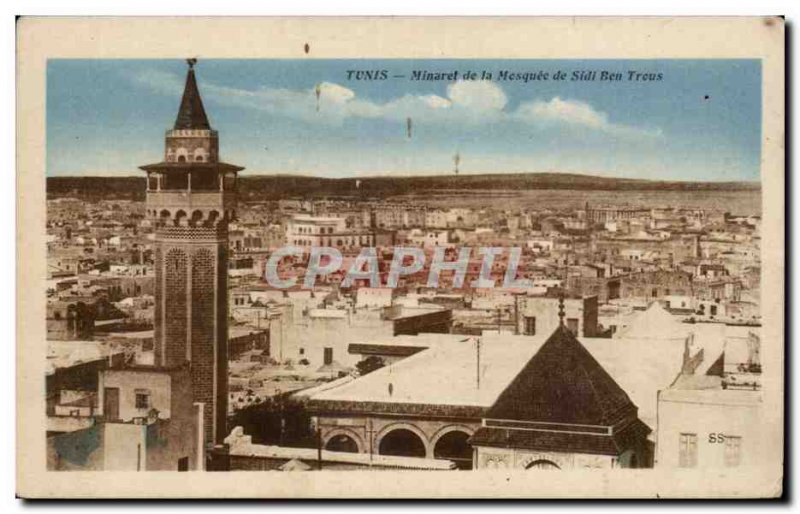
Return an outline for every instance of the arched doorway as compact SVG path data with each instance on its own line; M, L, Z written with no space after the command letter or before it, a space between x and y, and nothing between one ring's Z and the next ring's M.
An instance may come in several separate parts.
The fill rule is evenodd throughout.
M460 430L453 430L442 435L436 442L434 449L434 458L450 460L454 462L458 469L472 469L472 449L468 442L469 434Z
M399 428L391 431L382 438L379 445L379 454L384 455L419 457L426 457L426 451L425 444L417 434L407 429Z
M526 465L525 469L548 470L559 470L560 468L557 464L551 461L544 459L538 459Z

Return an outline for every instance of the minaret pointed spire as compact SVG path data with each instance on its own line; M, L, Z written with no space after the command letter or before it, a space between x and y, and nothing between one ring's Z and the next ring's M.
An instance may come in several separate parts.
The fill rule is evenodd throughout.
M175 130L210 130L210 125L207 117L204 108L195 77L194 68L197 61L196 58L187 59L188 69L185 87L179 110L174 127Z

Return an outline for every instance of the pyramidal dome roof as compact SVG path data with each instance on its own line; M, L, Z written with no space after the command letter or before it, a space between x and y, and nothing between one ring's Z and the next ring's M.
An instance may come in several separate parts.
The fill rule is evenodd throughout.
M592 356L570 331L562 325L556 330L505 389L485 415L485 419L610 426L622 417L636 411L636 407L625 392Z
M674 338L683 338L688 331L685 325L668 312L659 302L654 302L644 311L640 312L633 318L628 326L620 330L615 337L620 338L624 337L629 338L653 338L657 339Z
M202 101L198 88L193 67L194 63L190 62L186 80L185 87L176 121L175 120L174 130L196 130L200 129L205 130L210 130L210 126Z

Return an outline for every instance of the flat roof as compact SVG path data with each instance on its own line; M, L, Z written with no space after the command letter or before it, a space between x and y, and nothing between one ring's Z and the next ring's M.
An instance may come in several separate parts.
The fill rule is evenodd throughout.
M660 401L665 402L688 403L693 403L711 405L756 405L763 402L763 393L759 391L736 389L668 389L660 392Z
M344 221L344 218L337 217L331 216L316 216L300 214L292 216L292 221L306 222L311 223L338 223Z
M105 359L115 354L124 353L120 350L115 350L109 345L102 341L84 340L47 340L47 352L46 373L50 374L54 373L56 369L69 367L81 364Z
M475 337L451 344L436 344L425 350L338 387L324 391L310 397L313 402L370 402L398 404L450 405L489 408L499 395L546 340L548 336L482 336L479 346Z
M107 337L126 338L130 339L145 338L150 338L154 337L154 328L149 330L136 331L122 332L110 332L106 334Z
M242 326L237 325L233 326L229 326L228 330L228 334L229 338L241 337L244 336L264 333L269 331L265 328L260 329L255 327L247 326Z
M442 306L433 303L422 306L409 306L401 304L392 305L391 309L400 311L394 315L390 310L386 319L393 320L403 319L437 312L442 312L450 310Z

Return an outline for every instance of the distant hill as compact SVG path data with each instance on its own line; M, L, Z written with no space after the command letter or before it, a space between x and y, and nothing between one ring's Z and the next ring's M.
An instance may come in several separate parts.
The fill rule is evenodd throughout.
M549 189L615 191L760 191L760 184L753 182L686 182L612 178L578 174L554 173L516 173L512 174L488 174L474 175L341 178L336 179L288 175L245 175L240 178L240 197L244 200L274 200L293 197L358 196L364 198L382 198L400 195L440 195L448 192L545 190ZM47 177L47 198L73 196L86 200L115 199L145 200L145 177Z
M46 186L47 199L51 199L70 196L86 200L94 201L102 199L111 199L144 200L145 196L146 182L144 177L127 176L123 177L102 177L47 177Z

